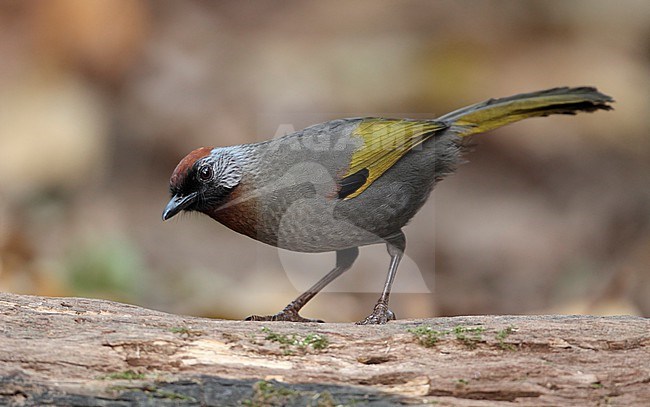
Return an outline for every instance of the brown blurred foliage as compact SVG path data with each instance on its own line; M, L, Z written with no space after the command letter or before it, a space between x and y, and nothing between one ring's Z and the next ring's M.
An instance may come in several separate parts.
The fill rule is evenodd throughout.
M476 147L459 173L441 183L428 204L407 229L409 266L422 275L421 290L402 288L392 301L400 318L449 314L552 312L650 314L650 74L650 4L646 1L359 1L283 2L88 0L12 1L0 2L0 238L0 290L49 295L80 295L113 298L174 312L240 318L251 313L275 312L298 293L284 267L286 254L236 234L205 218L193 216L163 224L159 217L167 198L167 180L178 159L195 147L259 141L321 121L348 116L432 117L483 99L563 85L593 85L616 98L615 111L572 117L555 117L522 122L474 139ZM380 246L361 250L361 262L328 293L317 297L304 314L331 320L359 320L372 305L384 278L388 258ZM309 282L328 271L334 256L296 257L288 262L309 271Z

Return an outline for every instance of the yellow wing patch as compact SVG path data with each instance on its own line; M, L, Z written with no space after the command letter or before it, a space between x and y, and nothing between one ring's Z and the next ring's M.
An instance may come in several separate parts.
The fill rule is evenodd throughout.
M359 195L409 151L416 147L439 131L449 127L442 122L430 121L399 120L389 119L364 119L353 133L352 137L362 138L363 145L353 153L349 169L342 178L352 175L363 169L368 169L368 175L364 184L351 194L347 195L344 199L350 199Z

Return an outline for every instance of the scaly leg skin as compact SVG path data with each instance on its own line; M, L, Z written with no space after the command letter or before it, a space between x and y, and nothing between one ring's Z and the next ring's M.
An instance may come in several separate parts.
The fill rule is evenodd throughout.
M406 243L404 234L400 231L398 234L386 239L386 243L388 252L391 257L391 260L387 277L383 291L371 314L361 321L357 322L358 325L385 324L391 320L395 320L395 315L388 307L388 303L391 289L397 270L400 261L404 252Z
M253 315L246 318L245 321L280 321L303 322L316 322L323 323L323 320L309 319L305 318L299 315L300 309L320 291L328 284L350 268L358 256L358 247L339 250L336 253L336 266L325 276L288 305L280 312L276 314L268 316L263 316Z
M385 324L389 321L397 319L394 312L390 310L386 304L379 303L376 304L372 313L367 317L363 320L356 323L358 325L370 325Z
M298 311L295 306L293 302L290 304L281 311L273 315L264 316L252 315L244 319L247 321L288 321L293 322L316 323L324 323L323 320L305 318L299 315Z

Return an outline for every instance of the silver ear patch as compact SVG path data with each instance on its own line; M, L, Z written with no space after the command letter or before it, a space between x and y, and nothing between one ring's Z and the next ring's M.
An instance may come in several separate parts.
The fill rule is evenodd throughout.
M220 186L227 188L233 188L238 185L242 178L243 170L236 157L232 154L224 149L221 149L218 153L215 165L215 172Z

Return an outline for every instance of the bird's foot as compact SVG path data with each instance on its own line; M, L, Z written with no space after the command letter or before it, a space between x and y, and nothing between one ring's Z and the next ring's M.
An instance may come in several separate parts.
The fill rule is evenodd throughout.
M249 316L244 320L249 321L288 321L292 322L315 323L324 323L323 320L305 318L299 315L297 310L288 307L283 310L273 315L264 316L254 315Z
M395 313L391 311L386 304L380 303L375 305L373 312L369 316L355 324L360 325L371 325L386 324L388 321L396 319Z

